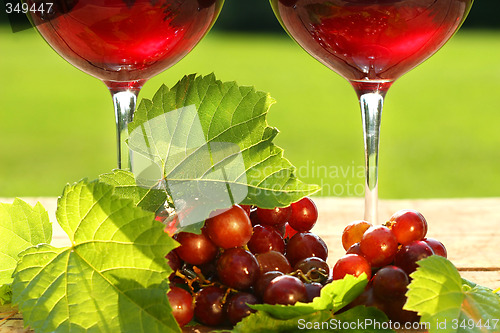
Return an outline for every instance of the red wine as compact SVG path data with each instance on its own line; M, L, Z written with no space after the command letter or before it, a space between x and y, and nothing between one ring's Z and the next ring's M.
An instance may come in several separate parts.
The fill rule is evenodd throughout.
M271 0L275 12L288 33L310 54L318 60L350 81L358 89L388 88L393 81L428 58L447 42L460 26L471 7L473 0Z
M173 65L185 56L201 39L213 24L221 8L223 0L57 0L54 4L50 13L32 13L32 21L46 41L64 58L73 65L87 73L105 81L143 81L159 73Z

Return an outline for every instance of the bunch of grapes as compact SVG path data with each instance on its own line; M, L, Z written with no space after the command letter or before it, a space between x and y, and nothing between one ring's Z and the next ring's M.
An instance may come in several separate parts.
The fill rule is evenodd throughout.
M385 312L391 320L401 322L411 322L420 320L417 314L403 309L406 299L405 295L410 281L409 275L417 269L417 261L434 254L446 257L447 253L443 243L431 238L426 238L428 225L425 218L419 212L412 210L402 210L395 213L385 225L373 226L367 221L355 221L345 227L342 236L342 243L347 255L340 258L332 269L332 279L341 279L347 274L358 276L365 272L370 282L364 292L349 307L359 305L374 306Z
M236 205L225 211L215 211L205 222L200 235L181 231L173 236L181 245L166 256L167 260L174 271L169 279L171 287L168 296L175 317L180 326L187 324L193 317L202 324L212 326L234 325L253 311L247 304L294 304L299 301L308 302L319 295L321 288L328 282L330 270L326 262L328 251L325 242L310 231L315 224L318 216L317 208L311 199L305 198L285 208L265 209L242 205Z

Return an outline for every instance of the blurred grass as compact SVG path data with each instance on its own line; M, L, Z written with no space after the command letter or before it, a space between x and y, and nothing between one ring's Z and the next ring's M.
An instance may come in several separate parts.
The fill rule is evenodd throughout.
M500 89L500 32L463 30L435 56L396 82L387 96L382 124L380 167L380 195L384 198L468 197L500 196L500 105L495 101ZM55 196L60 194L64 185L84 177L93 178L115 167L115 130L111 99L104 85L65 62L32 30L12 34L5 26L0 31L0 86L0 196ZM285 149L285 155L298 169L299 176L305 181L324 185L323 195L361 196L363 188L363 147L360 114L355 94L347 82L315 61L284 35L229 35L212 33L190 54L177 65L148 82L139 97L150 98L162 83L171 86L185 74L194 73L207 74L213 72L223 81L234 80L243 85L254 85L257 89L270 92L277 102L271 109L268 122L282 131L275 142Z

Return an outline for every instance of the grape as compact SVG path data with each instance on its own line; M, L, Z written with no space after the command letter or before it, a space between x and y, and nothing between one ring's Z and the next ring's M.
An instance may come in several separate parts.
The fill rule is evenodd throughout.
M319 297L320 295L321 290L323 286L322 284L315 282L311 282L313 283L305 283L305 285L307 296L307 302L312 302L312 301L315 297Z
M428 244L423 241L414 241L409 244L401 247L397 253L395 257L394 264L402 269L409 275L416 270L418 266L417 261L427 257L433 255L434 253L432 249Z
M424 241L430 246L434 253L434 254L447 258L447 251L444 245L439 241L432 238L425 238Z
M250 240L247 245L250 251L255 254L271 251L276 251L285 254L285 243L283 239L279 233L274 228L270 226L260 225L256 225L253 229L253 234Z
M421 240L425 237L427 230L427 223L425 219L422 214L414 210L401 210L393 214L389 222L389 226L400 244L405 245L417 240Z
M286 230L287 222L283 223L271 226L280 234L280 235L283 239L284 238L286 234Z
M286 249L286 254L287 258L291 265L295 265L299 261L306 258L311 257L317 257L325 260L327 259L328 251L327 247L325 243L321 238L314 234L310 233L297 233L289 240Z
M256 209L252 211L251 212L249 216L249 217L251 221L252 226L258 225L262 224L261 223L257 215L257 211Z
M361 305L368 307L372 306L384 312L385 312L386 304L375 297L374 298L373 288L368 287L363 291L364 292L360 295L346 307L346 310Z
M217 273L216 262L212 261L211 262L201 265L197 266L200 270L204 277L209 280L213 280L216 277Z
M302 302L307 302L307 292L304 283L297 278L293 276L288 275L284 275L275 278L270 282L264 294L264 302L268 304L273 304L292 305L299 301Z
M225 319L225 314L223 308L223 301L225 293L224 290L216 286L210 286L200 290L197 294L195 300L194 315L199 322L205 325L210 326L217 326L223 323Z
M175 250L171 251L165 256L165 257L169 266L174 272L178 270L182 267L182 263L181 260Z
M301 232L306 232L312 229L316 222L318 217L318 211L315 204L311 199L306 197L292 204L291 205L291 212L290 216L288 220L288 224L295 230Z
M235 325L245 317L249 315L256 310L252 310L247 304L258 304L258 298L252 294L244 292L239 292L229 296L225 305L226 314L227 318L232 325Z
M370 263L372 267L381 267L390 264L393 260L398 248L398 242L391 230L384 226L376 226L374 227L370 227L364 234L360 243L360 248L365 257Z
M345 250L347 250L354 244L360 242L366 230L372 226L372 224L366 221L354 221L347 225L344 230L342 234L342 244Z
M285 233L283 237L286 238L290 239L291 238L296 234L299 232L297 231L291 227L287 222L285 225Z
M361 256L364 256L361 250L360 243L354 243L346 252L346 254L357 254Z
M292 269L290 264L285 256L279 252L273 251L270 251L256 255L257 260L259 264L260 272L261 275L266 273L270 271L279 271L285 274L291 273Z
M286 207L277 207L273 209L269 209L257 208L256 213L259 220L260 224L273 225L281 224L287 221L290 216L291 212L291 207L290 206Z
M167 295L170 304L172 308L172 313L175 319L181 328L192 320L194 313L194 309L193 298L189 292L185 290L178 287L171 287Z
M270 271L263 274L261 274L254 284L254 291L257 296L262 299L265 291L266 290L269 283L276 277L284 275L282 272L278 271Z
M203 233L199 235L191 233L185 232L181 232L177 234L175 239L181 244L175 251L183 261L193 265L199 265L210 262L216 257L217 253L217 248Z
M250 216L252 209L253 206L249 205L240 205L242 204L238 205L246 212L248 216Z
M354 254L347 254L339 259L333 268L332 272L332 276L333 280L343 279L345 275L349 274L357 277L364 273L367 275L367 279L369 280L371 276L371 268L369 263L364 257Z
M386 302L385 307L385 312L390 319L395 322L403 323L414 322L419 322L420 318L417 313L412 311L404 310L403 307L406 301L406 297L400 297L400 298Z
M236 205L228 210L222 212L218 211L215 211L210 218L205 221L205 229L207 234L214 244L224 249L236 247L241 247L246 245L252 236L252 225L249 217L243 209L240 206Z
M405 295L409 283L409 279L407 275L401 268L394 266L386 266L377 271L377 273L373 277L372 282L372 286L374 291L374 295L381 300L401 298Z
M252 286L259 274L259 264L253 254L241 248L233 248L224 251L217 262L217 272L220 282L229 287L239 290L245 290Z
M323 259L315 257L312 257L301 260L294 265L294 271L300 270L301 271L312 280L316 282L323 282L327 280L330 272L329 266Z

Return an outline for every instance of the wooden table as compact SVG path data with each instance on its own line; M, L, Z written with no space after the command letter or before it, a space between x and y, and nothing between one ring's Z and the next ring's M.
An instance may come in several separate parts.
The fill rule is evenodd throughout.
M489 198L487 199L443 199L421 200L381 200L379 204L379 223L385 222L396 211L400 209L417 209L426 217L429 226L428 236L442 241L447 248L449 258L459 269L463 277L482 285L495 289L500 287L500 198ZM318 222L313 231L324 239L329 248L329 264L334 265L337 259L344 254L341 242L341 236L344 226L350 222L363 218L363 199L315 198L320 213ZM21 317L17 316L8 321L0 327L0 333L17 332L31 332L23 329ZM37 201L41 202L48 211L52 222L56 221L55 217L56 199L52 198L27 198L26 201L33 204ZM69 244L67 237L58 225L54 223L53 246L65 246ZM0 202L11 202L11 199L0 199Z

